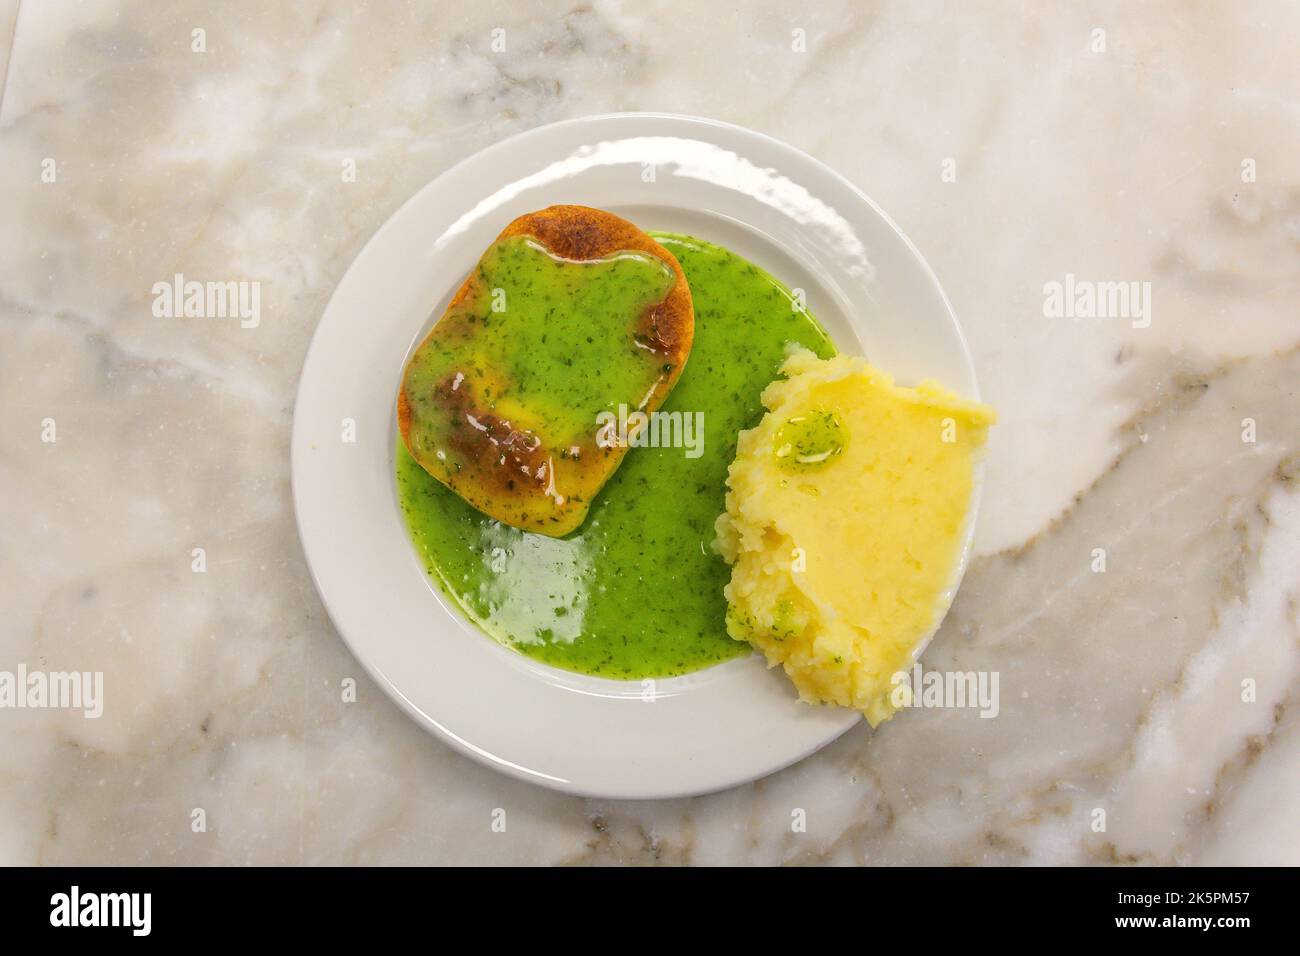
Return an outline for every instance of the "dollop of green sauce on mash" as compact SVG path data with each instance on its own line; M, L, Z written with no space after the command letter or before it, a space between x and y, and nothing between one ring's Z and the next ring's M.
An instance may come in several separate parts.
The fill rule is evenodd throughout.
M848 430L835 412L824 409L815 409L808 413L790 418L776 431L774 453L782 470L793 472L818 470L825 467L843 453L848 441Z

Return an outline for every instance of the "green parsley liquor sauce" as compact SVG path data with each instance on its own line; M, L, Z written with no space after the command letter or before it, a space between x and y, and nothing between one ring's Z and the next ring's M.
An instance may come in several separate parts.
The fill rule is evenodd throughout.
M753 427L762 416L761 392L776 376L788 343L798 342L824 358L835 354L835 347L818 322L796 307L789 291L756 266L718 246L689 237L659 234L654 237L678 258L690 285L695 307L694 344L684 372L660 412L703 413L703 453L694 458L681 447L634 447L598 495L580 529L560 539L507 527L477 511L427 473L397 443L396 476L399 499L417 551L432 578L486 634L540 661L576 672L617 679L676 676L748 653L749 647L726 635L723 591L730 569L711 549L715 517L724 510L725 482L740 430ZM602 351L590 348L575 355L575 361L601 362Z

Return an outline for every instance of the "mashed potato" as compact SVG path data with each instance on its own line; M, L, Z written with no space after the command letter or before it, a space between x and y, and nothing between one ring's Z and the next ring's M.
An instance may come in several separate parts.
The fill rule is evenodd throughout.
M976 456L996 415L989 407L961 400L928 380L915 389L896 386L890 378L858 358L819 359L804 349L793 352L781 368L785 377L766 387L761 400L768 411L757 427L739 434L737 456L729 471L726 512L717 519L717 549L734 569L726 589L728 634L763 651L771 667L781 663L805 701L839 704L861 710L874 727L894 714L891 677L910 668L913 656L947 609L965 530Z

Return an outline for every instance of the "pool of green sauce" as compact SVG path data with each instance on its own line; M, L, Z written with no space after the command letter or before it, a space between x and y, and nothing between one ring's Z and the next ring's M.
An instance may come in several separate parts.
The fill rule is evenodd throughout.
M836 354L833 342L812 316L796 307L790 292L764 271L721 247L685 236L658 234L654 237L677 257L689 281L695 308L695 340L684 372L660 411L703 412L704 453L692 459L683 448L633 448L598 495L582 527L561 540L512 528L479 513L422 469L397 442L396 475L399 500L417 550L430 576L489 636L549 665L617 680L680 675L747 653L750 648L726 635L724 589L730 569L711 549L715 519L724 509L726 472L734 456L738 431L754 426L762 416L761 392L776 376L788 343L798 342L824 358Z

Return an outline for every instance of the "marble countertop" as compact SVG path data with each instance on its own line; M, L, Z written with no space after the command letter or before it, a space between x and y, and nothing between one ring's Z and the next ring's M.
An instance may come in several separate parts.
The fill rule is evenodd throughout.
M1300 863L1300 414L1300 105L1300 8L1290 2L1017 4L539 3L175 2L0 2L0 668L101 670L114 703L95 721L69 710L0 709L0 863ZM734 121L793 143L840 171L890 212L928 258L961 316L987 400L999 407L972 567L926 664L1000 671L1001 718L957 710L908 711L874 733L864 725L814 757L758 783L697 799L632 804L575 799L502 777L450 751L417 728L368 680L328 621L305 568L294 524L287 463L293 399L307 344L331 291L363 243L407 197L454 162L509 134L554 120L617 109L683 112ZM176 273L260 281L261 323L160 321L150 313L151 285ZM1076 281L1150 283L1145 314L1111 318L1052 317L1046 288ZM357 679L356 703L339 699L346 677Z

